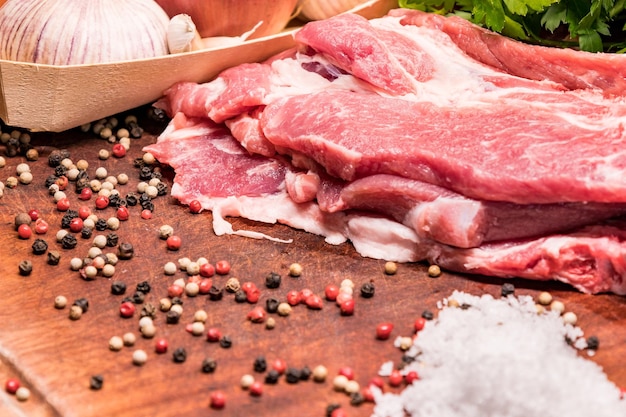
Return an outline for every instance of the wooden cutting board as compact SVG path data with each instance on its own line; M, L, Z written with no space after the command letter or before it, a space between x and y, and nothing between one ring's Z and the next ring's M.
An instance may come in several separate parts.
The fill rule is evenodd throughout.
M239 219L230 219L235 229L246 228L293 241L289 244L231 236L216 237L211 230L211 213L192 214L167 195L156 199L153 219L141 220L139 207L131 207L129 220L122 223L117 233L119 241L133 244L135 257L118 263L114 277L86 281L68 267L71 257L85 257L92 240L79 237L76 249L62 249L55 239L62 217L43 183L53 170L46 163L52 149L67 148L73 160L87 159L92 178L97 167L105 167L111 175L128 173L130 183L118 187L123 196L137 187L139 172L132 161L142 155L141 147L155 141L163 125L145 122L146 132L141 139L134 139L125 158L97 159L98 150L112 148L108 142L77 130L56 134L33 133L32 141L41 156L37 162L29 162L34 178L33 183L6 190L0 202L0 288L3 298L0 325L0 383L13 376L31 390L31 398L23 403L3 391L0 395L0 416L201 416L212 415L323 416L328 403L342 404L351 416L370 414L374 405L351 406L347 395L333 391L332 380L341 366L353 367L358 382L364 387L386 360L399 364L403 353L393 346L394 337L412 335L414 321L425 310L437 311L435 304L456 289L476 294L500 294L502 280L444 273L438 278L428 277L426 264L400 264L396 275L385 275L383 261L361 258L349 244L331 246L320 237L279 225L263 225ZM221 301L210 301L207 296L183 297L183 314L179 324L167 324L164 313L158 311L156 320L157 334L154 339L141 338L138 329L138 314L128 320L119 316L120 296L110 294L111 280L125 281L130 296L139 282L148 281L152 287L144 302L157 305L175 278L187 278L182 270L172 277L163 274L163 265L183 257L206 257L211 263L227 259L233 267L229 275L212 278L220 286L230 277L255 282L261 290L260 306L269 296L284 300L288 291L307 288L322 296L325 285L351 278L358 289L365 282L375 283L375 297L367 299L357 296L354 316L343 317L335 305L326 301L320 311L297 305L289 317L274 316L277 325L272 331L245 318L254 305L236 303L232 294L225 294ZM563 284L513 280L517 294L535 295L546 289L578 315L580 325L587 335L598 335L601 346L594 359L617 385L626 387L626 369L622 362L626 354L626 298L612 295L584 295ZM325 383L305 381L290 385L282 377L276 385L266 385L261 397L253 397L239 387L242 375L250 373L262 381L265 375L253 372L253 361L263 355L269 363L280 357L293 367L325 365L330 375ZM25 240L18 239L13 225L15 214L37 208L50 225L50 232ZM207 326L218 327L233 340L228 350L185 331L196 310L208 311ZM78 321L68 319L68 309L54 309L54 298L63 294L69 302L86 297L90 308ZM35 237L45 238L51 250L58 250L62 256L59 266L47 265L45 255L33 255L31 248ZM169 251L159 236L159 226L169 223L183 240L179 251ZM136 345L117 352L109 351L108 339L128 332L138 335ZM378 341L373 334L377 323L390 320L395 326L390 340ZM228 400L223 411L209 409L210 392L221 389ZM25 161L23 157L7 158L7 166L0 168L0 180L15 175L16 165ZM263 280L270 271L283 276L279 289L266 289ZM149 357L143 366L132 365L133 350L144 349ZM32 260L34 272L26 277L18 275L18 264L23 260ZM201 362L208 357L215 359L218 365L214 373L201 373ZM170 349L164 354L154 353L155 339L161 337L168 339ZM94 200L82 203L71 189L67 192L73 210L84 204L94 209ZM287 275L290 263L300 262L304 271L298 279ZM188 354L185 363L174 363L171 353L181 346ZM104 376L102 390L90 390L90 377L97 374ZM105 219L114 215L114 208L97 211L98 216ZM172 172L164 169L164 180L171 186Z

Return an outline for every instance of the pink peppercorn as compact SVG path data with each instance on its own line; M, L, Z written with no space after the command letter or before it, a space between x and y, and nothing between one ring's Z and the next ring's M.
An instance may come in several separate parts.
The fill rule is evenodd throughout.
M82 189L79 195L79 199L83 200L84 201L90 200L93 194L93 192L90 188L86 187Z
M48 231L49 227L48 223L44 220L40 218L38 218L35 222L35 227L34 229L36 234L44 234Z
M403 381L404 378L400 371L394 368L388 378L389 385L393 387L397 387L401 385Z
M152 218L152 211L148 209L143 209L141 213L141 218L145 220L148 220Z
M183 287L176 284L171 284L168 288L167 293L168 291L168 296L172 298L182 296L184 289Z
M313 294L312 290L305 288L300 291L300 301L304 303L306 302L307 298Z
M79 217L75 217L77 218L74 218L70 221L69 228L71 232L77 233L81 231L83 227L83 220Z
M170 236L166 239L166 243L167 249L174 251L179 250L181 246L182 242L181 238L179 236L173 235L171 236Z
M18 237L21 239L29 239L32 235L32 230L28 224L20 224L18 228Z
M210 342L217 342L221 339L222 335L221 331L217 328L212 327L207 330L206 339Z
M129 318L133 316L135 312L136 309L134 304L130 301L126 301L121 304L119 309L120 313L120 316L124 318Z
M98 196L95 201L95 204L96 208L101 210L107 208L109 205L109 198L105 196Z
M272 362L272 368L280 374L282 375L286 370L287 369L287 365L285 360L278 358Z
M155 345L155 352L160 354L168 352L167 351L168 347L168 343L166 339L162 338L156 340Z
M286 297L287 299L287 303L292 306L294 306L300 303L301 301L301 296L300 292L293 290L288 292Z
M201 203L197 200L192 200L189 204L189 209L191 213L196 214L201 212L202 208Z
M369 385L375 386L382 390L384 386L384 381L381 377L377 376L375 376L370 380Z
M225 275L229 273L230 272L231 266L229 262L225 260L221 260L216 263L215 268L215 272L220 275Z
M127 207L123 206L121 206L117 208L116 215L117 218L122 221L128 220L130 216L130 213Z
M40 212L39 211L35 209L32 209L28 211L28 214L32 221L36 221L40 216Z
M200 267L199 274L204 277L212 277L215 273L215 268L211 263L205 262L207 263L203 263Z
M259 289L255 287L246 292L246 298L247 302L252 304L257 303L259 299L261 294Z
M19 380L14 378L9 378L5 383L5 389L8 393L13 394L15 394L19 388L20 388L21 384Z
M70 207L70 202L68 198L61 198L57 203L57 210L60 211L64 212L68 210Z
M405 376L405 380L407 384L412 384L414 381L419 379L419 376L417 372L415 371L409 371Z
M330 284L326 286L325 291L325 296L327 300L331 301L335 301L337 297L339 294L339 287L334 284Z
M375 399L372 388L370 387L364 387L361 391L361 393L363 397L364 400L368 402L373 402L376 400Z
M341 375L345 376L348 380L353 380L355 375L354 376L354 372L352 368L346 366L339 368L338 374Z
M199 283L199 293L202 294L208 294L213 284L212 279L208 278L204 279L202 279Z
M376 330L376 337L381 340L387 340L390 336L392 332L394 327L392 323L386 322L377 325Z
M255 381L250 385L249 389L250 395L255 396L261 396L263 392L263 384L259 381Z
M265 321L267 314L267 313L263 307L257 306L247 314L247 319L254 323L261 323Z
M323 308L323 303L322 298L315 294L312 294L306 298L305 303L309 309L316 309L318 310Z
M78 210L78 214L79 218L83 219L83 220L90 216L91 214L91 209L87 206L83 205L81 206L80 206Z
M426 319L422 318L424 317L420 317L416 319L414 323L414 328L416 332L419 331L421 331L424 327L426 323Z
M330 417L347 417L348 415L344 408L336 408L331 412Z
M345 301L353 299L352 295L348 293L342 292L340 292L336 298L335 303L336 301L337 305L340 305Z
M112 153L115 157L120 158L125 156L126 154L126 149L123 144L119 143L117 143L112 146Z
M211 393L210 398L210 406L215 409L221 409L225 407L226 399L224 393L221 391L215 391Z
M352 315L354 312L354 308L355 304L353 299L349 299L344 301L339 305L341 314L344 315Z
M245 292L243 293L247 293L253 290L257 290L258 289L254 283L250 281L247 281L242 284L241 285L241 290Z

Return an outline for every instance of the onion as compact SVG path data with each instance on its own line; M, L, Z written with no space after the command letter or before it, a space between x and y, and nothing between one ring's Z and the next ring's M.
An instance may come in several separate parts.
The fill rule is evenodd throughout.
M166 11L170 18L180 14L189 15L195 24L199 33L203 38L219 36L228 36L233 37L240 36L251 29L259 22L263 22L254 32L250 38L257 38L278 33L284 29L293 16L294 11L297 0L155 0Z
M0 10L0 59L43 64L66 65L104 63L155 57L167 54L167 28L169 21L167 14L152 0L8 0Z
M296 8L299 12L298 17L304 20L322 20L347 11L367 1L368 0L298 0Z

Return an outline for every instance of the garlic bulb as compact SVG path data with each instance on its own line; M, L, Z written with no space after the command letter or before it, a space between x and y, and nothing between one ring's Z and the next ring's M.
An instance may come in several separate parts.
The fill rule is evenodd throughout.
M347 11L361 4L366 2L366 0L298 0L296 10L300 12L297 16L305 20L322 20Z
M105 63L155 57L167 54L167 29L169 18L162 8L153 0L7 0L0 10L0 59L6 60L56 65L65 65Z

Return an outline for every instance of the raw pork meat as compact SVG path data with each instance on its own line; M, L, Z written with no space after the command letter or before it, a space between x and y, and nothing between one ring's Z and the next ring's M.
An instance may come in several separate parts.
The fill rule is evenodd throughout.
M156 144L145 148L177 170L172 194L183 203L196 199L213 212L215 232L267 237L230 229L223 216L240 216L268 223L280 222L324 236L333 245L349 239L363 256L401 261L428 261L459 272L499 276L562 280L587 293L611 291L625 295L621 225L591 226L578 232L571 230L623 214L626 200L626 154L623 150L626 101L618 94L625 79L618 70L613 81L605 63L623 66L624 58L557 51L555 60L543 49L507 40L464 22L398 9L386 17L369 21L350 14L308 24L295 34L298 47L261 64L246 64L226 70L213 81L202 85L183 83L171 87L157 104L175 118ZM503 64L508 49L530 61L532 76L516 63ZM482 53L463 40L466 35L489 46L489 52ZM589 73L589 62L597 62L597 72Z

